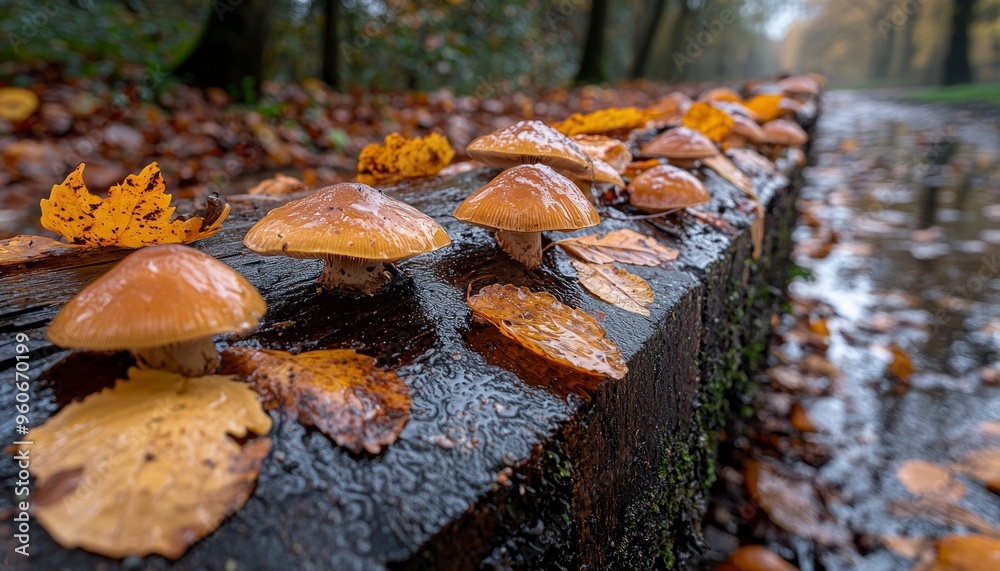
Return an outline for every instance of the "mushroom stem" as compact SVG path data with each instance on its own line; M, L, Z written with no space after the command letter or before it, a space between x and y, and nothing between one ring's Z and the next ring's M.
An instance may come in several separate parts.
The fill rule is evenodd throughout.
M209 336L185 342L162 346L136 350L132 351L140 368L147 368L168 371L190 377L196 377L214 373L219 365L219 358L213 339Z
M530 269L541 267L542 259L541 232L518 232L502 230L498 230L496 234L496 240L501 249L514 259Z
M391 281L391 274L385 270L383 261L336 255L328 255L324 257L325 264L323 273L319 281L322 287L329 289L340 289L367 295L370 295Z

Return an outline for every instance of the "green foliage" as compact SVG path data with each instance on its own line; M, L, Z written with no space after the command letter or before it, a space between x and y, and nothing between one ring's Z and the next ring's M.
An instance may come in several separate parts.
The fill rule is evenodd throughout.
M905 95L904 98L916 101L951 103L983 102L996 104L1000 104L1000 83L980 83L978 84L968 84L922 90Z

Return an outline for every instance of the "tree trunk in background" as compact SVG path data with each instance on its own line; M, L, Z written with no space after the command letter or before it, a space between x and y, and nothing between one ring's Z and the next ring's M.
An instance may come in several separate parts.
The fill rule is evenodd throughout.
M637 46L629 76L632 80L643 76L643 72L647 64L654 39L664 12L667 0L654 0L653 8L648 17L648 23L641 37L640 43Z
M898 60L893 75L895 78L906 79L911 78L913 70L913 62L916 52L915 32L917 22L919 18L919 7L917 10L907 18L903 29L900 33L902 45L898 55Z
M878 24L878 32L874 37L873 44L870 52L872 57L869 70L870 77L875 80L884 80L888 78L896 39L896 26L891 24L889 17L895 2L884 2L881 9L877 14L875 20Z
M340 89L339 72L339 52L340 46L337 27L339 20L338 15L340 0L325 0L323 47L322 78L332 89Z
M970 27L973 20L973 12L976 0L954 0L953 5L952 29L948 48L943 67L942 82L945 86L973 82L973 74L969 59Z
M264 48L269 29L272 4L271 0L243 0L235 5L214 2L201 37L193 50L175 70L175 74L189 84L204 87L212 86L226 89L238 100L256 96L262 77ZM247 94L247 87L253 92Z
M687 0L680 0L679 11L674 24L670 39L670 53L668 54L670 59L668 79L678 81L684 76L685 72L691 65L686 66L680 70L675 63L675 55L686 56L683 50L684 46L685 31L688 27L692 11Z
M592 0L588 30L584 45L583 52L578 73L576 79L576 84L597 83L607 80L607 75L604 65L604 47L605 25L608 18L609 0Z

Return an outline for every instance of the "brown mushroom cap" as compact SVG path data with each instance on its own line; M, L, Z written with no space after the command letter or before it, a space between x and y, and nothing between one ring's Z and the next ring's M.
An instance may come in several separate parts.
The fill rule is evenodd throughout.
M519 232L568 231L594 226L600 222L599 214L594 207L572 182L546 165L521 165L506 170L466 199L459 205L454 214L455 218L474 224L507 231Z
M740 102L722 101L714 101L710 104L734 116L738 115L742 115L755 121L759 121L759 114Z
M777 119L767 123L762 127L765 135L765 142L785 146L804 145L808 140L808 134L797 124L789 120Z
M572 140L591 158L601 160L607 163L620 173L632 160L631 153L626 145L619 140L602 135L592 135L583 134L574 136Z
M612 184L620 187L624 187L625 183L618 171L605 161L593 158L594 173L593 182L607 184Z
M288 203L272 210L253 227L244 238L244 243L249 249L264 255L280 255L297 258L322 258L330 254L368 260L397 261L435 250L450 244L450 240L442 227L432 218L406 203L390 198L372 187L359 183L340 183L320 189L306 197Z
M741 136L756 144L764 142L767 137L765 132L756 121L742 115L732 115L734 122L734 126L730 134Z
M191 341L225 332L241 332L254 328L266 310L266 304L254 287L242 276L220 261L200 251L182 245L156 245L139 250L129 255L111 270L78 293L50 323L46 335L56 346L97 351L152 348Z
M628 187L630 205L646 212L657 213L707 203L710 199L710 194L702 182L687 171L670 165L661 165L645 171L632 180Z
M641 151L642 157L662 157L670 159L698 159L710 157L720 153L714 143L702 133L686 127L681 126L666 131L642 147Z
M706 91L699 96L699 101L726 101L739 103L743 100L739 93L728 87L719 87Z
M469 144L466 150L470 157L487 165L506 168L522 164L544 164L574 175L589 176L591 169L591 160L570 138L543 122L531 120L519 122L509 127L478 137Z
M818 95L820 91L819 85L813 78L803 75L787 77L776 84L783 92L789 95Z

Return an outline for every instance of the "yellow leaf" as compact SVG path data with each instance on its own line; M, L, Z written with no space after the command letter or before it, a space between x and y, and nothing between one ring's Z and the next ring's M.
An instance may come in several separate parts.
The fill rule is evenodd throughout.
M37 481L32 503L38 520L59 544L68 549L79 547L110 557L156 554L175 559L183 554L191 544L208 534L248 500L262 462L270 448L270 439L262 437L240 444L250 433L261 435L270 431L271 419L262 409L255 394L246 384L224 376L189 378L161 371L129 369L129 380L119 380L115 386L70 404L32 432L25 439L33 442L30 470Z
M957 502L965 495L965 487L947 468L930 462L919 460L910 460L903 463L897 471L897 476L905 488L912 494L926 498L950 503Z
M27 119L38 109L39 103L39 99L35 93L26 89L14 87L0 88L0 118L16 122L22 121Z
M605 264L616 262L647 266L657 266L665 262L675 260L679 255L678 250L661 245L653 238L629 229L621 229L609 233L602 237L597 234L561 240L556 243L573 256L594 264Z
M782 102L784 98L782 94L766 94L762 95L758 95L745 102L746 106L758 115L760 122L764 123L780 117L787 113L787 109L782 106Z
M719 143L728 135L735 125L733 118L726 112L706 102L693 103L682 118L682 125L701 132L714 142Z
M90 193L83 182L83 162L60 184L53 186L50 197L41 201L41 225L76 243L92 246L114 246L137 248L153 244L188 243L211 236L218 232L229 211L229 205L204 229L202 218L194 217L188 220L172 220L175 208L170 206L172 196L167 194L160 170L155 162L149 165L138 175L129 175L122 184L113 186L106 200Z
M358 182L370 185L387 185L411 178L436 175L453 159L454 152L446 138L437 132L422 138L407 139L398 133L393 133L385 137L382 145L370 144L363 149L358 160Z
M482 288L477 294L468 298L467 302L475 317L493 324L504 334L539 356L577 371L593 375L605 375L615 379L623 379L628 371L617 346L606 337L606 333L593 317L579 310L563 304L546 292L532 292L524 287L497 284Z
M0 240L0 266L14 265L52 256L78 251L86 247L78 245L63 243L43 236L19 235L9 239Z
M568 136L573 136L583 134L599 134L626 131L642 127L657 114L637 109L633 107L603 109L586 114L576 113L571 115L563 121L553 124L552 127Z
M590 292L604 301L628 311L646 316L650 315L649 306L654 302L654 293L646 281L642 278L610 264L592 264L575 260L571 261L577 272L580 283Z
M265 408L284 410L305 425L315 426L339 445L357 454L364 450L376 454L396 440L409 418L411 399L408 387L393 372L376 368L374 359L351 350L318 350L293 355L287 352L233 347L223 353L223 372L240 374L261 395Z

